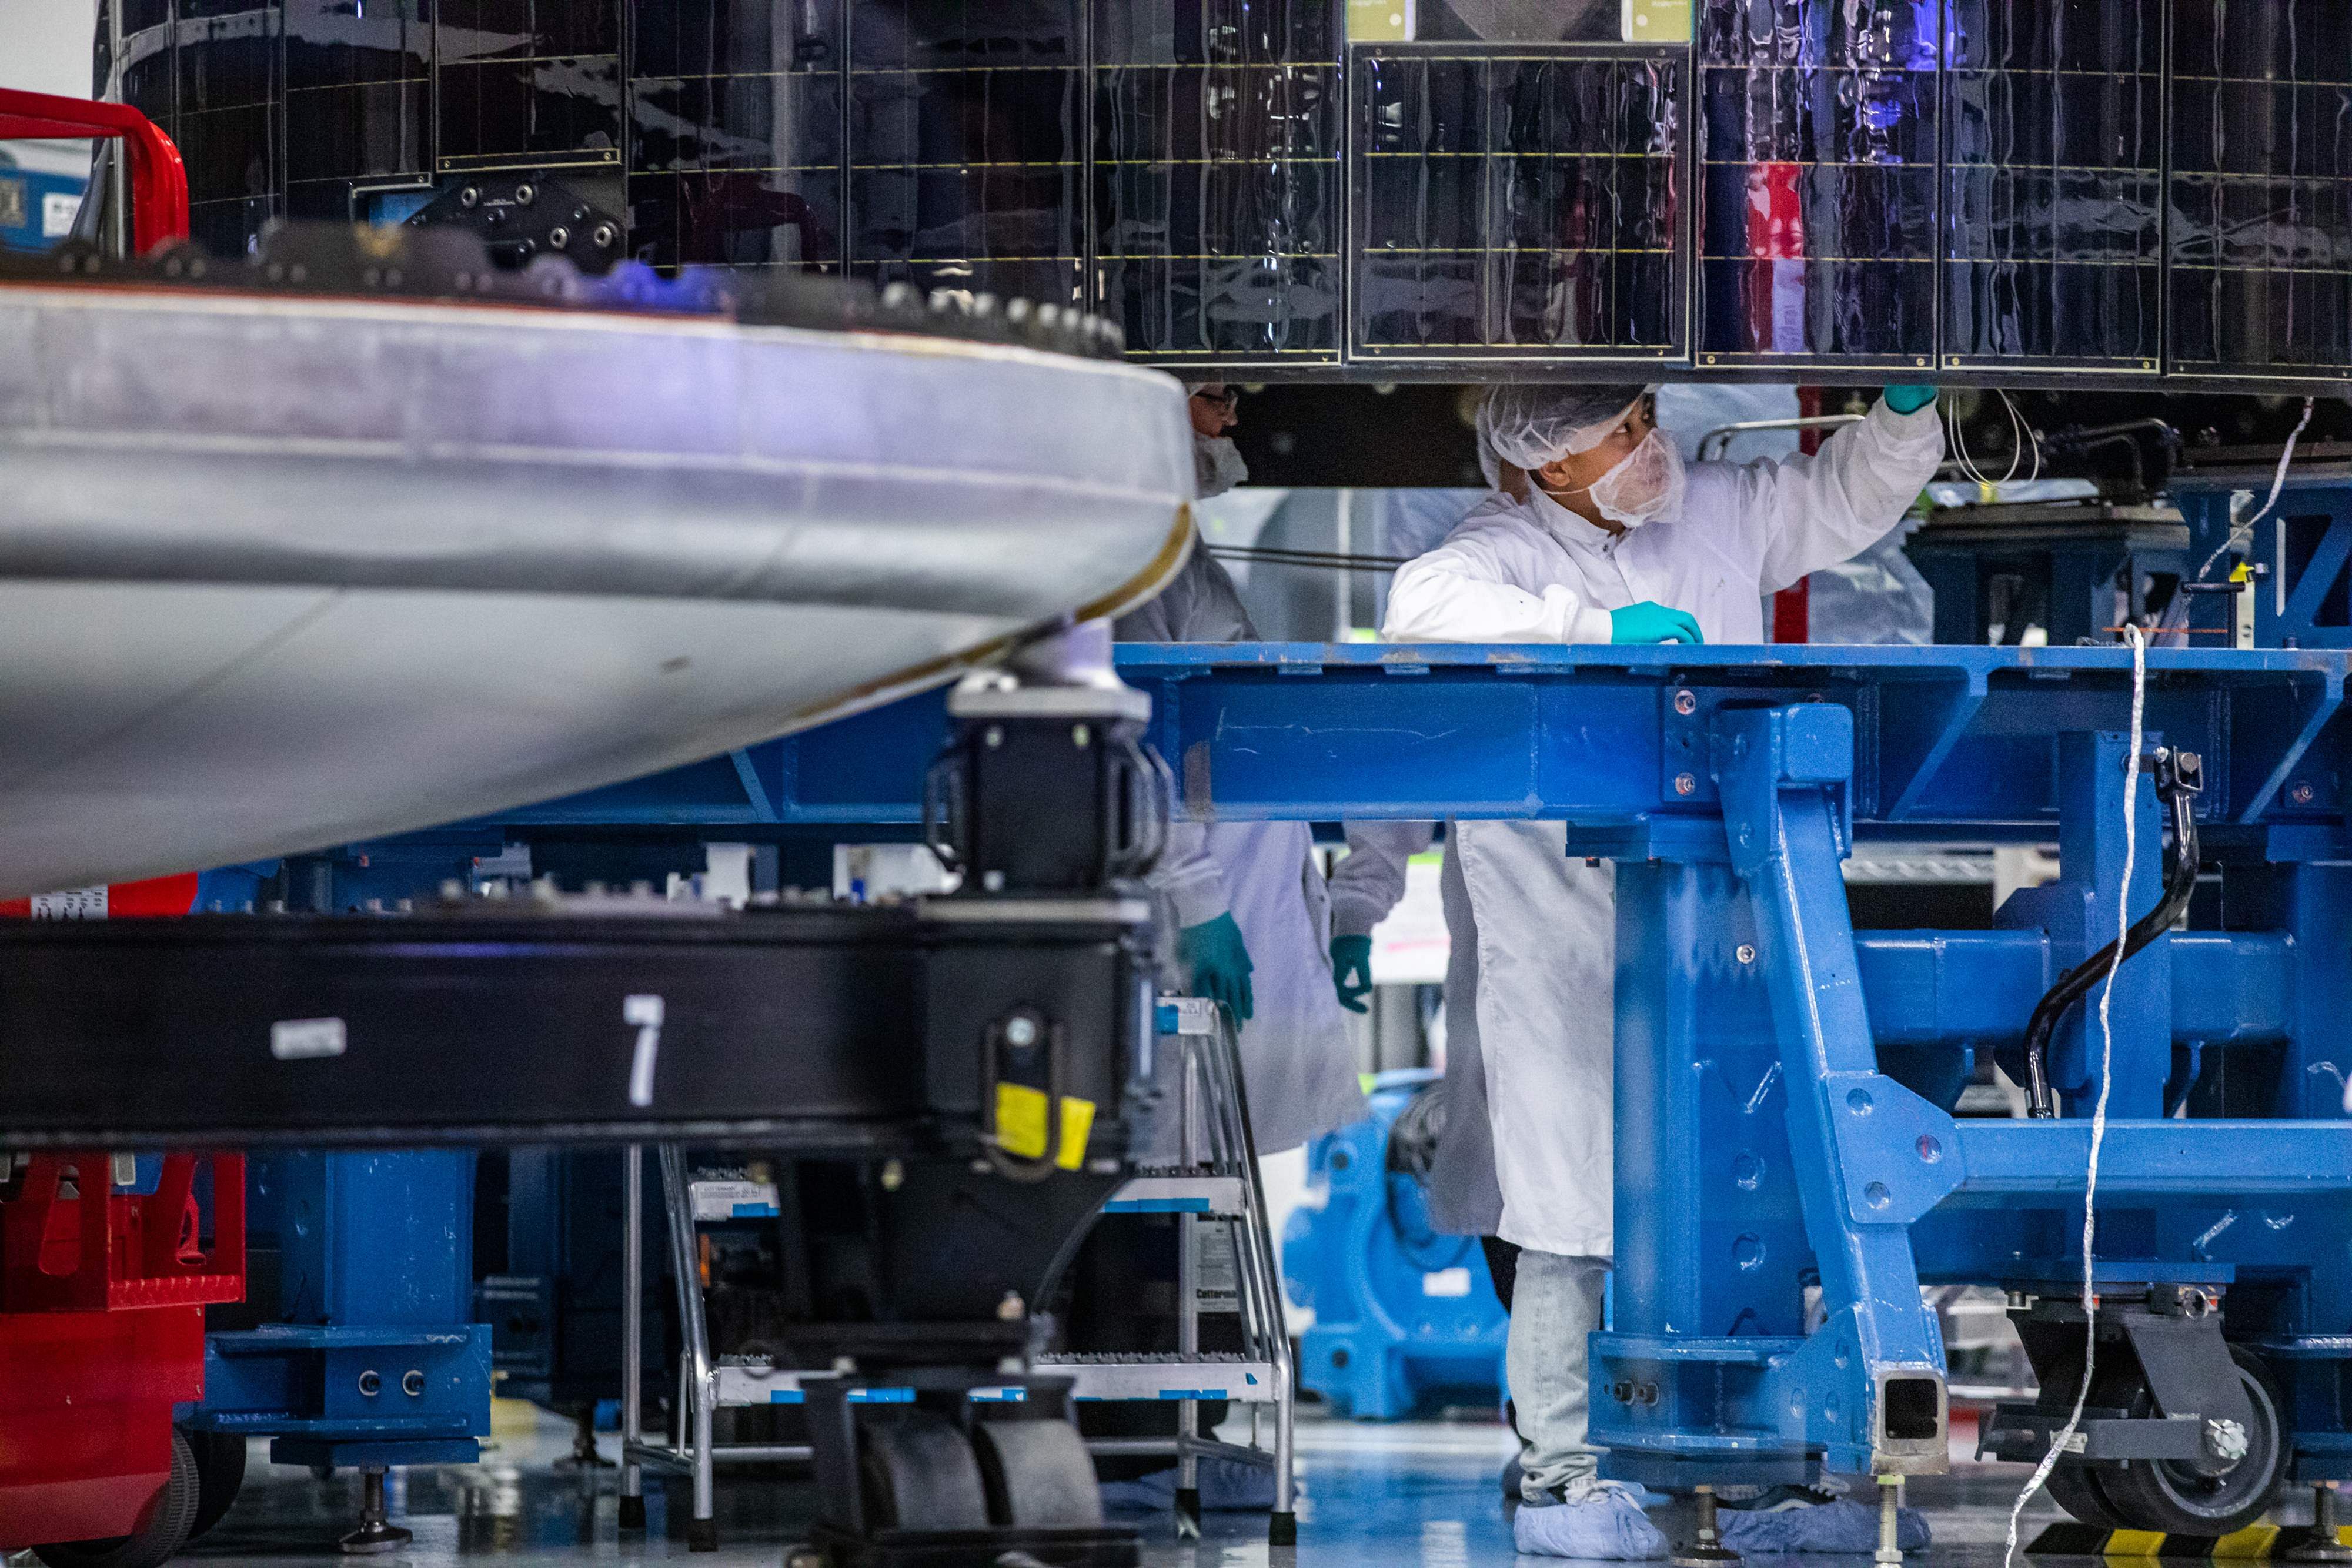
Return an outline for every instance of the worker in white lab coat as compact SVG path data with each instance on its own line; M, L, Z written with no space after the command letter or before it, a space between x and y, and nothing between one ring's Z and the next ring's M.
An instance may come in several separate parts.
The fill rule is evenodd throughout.
M1448 1049L1480 1060L1490 1144L1481 1150L1453 1103L1433 1179L1433 1214L1452 1228L1494 1233L1519 1249L1507 1364L1524 1452L1523 1506L1514 1525L1520 1550L1576 1558L1664 1558L1668 1543L1624 1490L1597 1479L1597 1451L1587 1443L1587 1336L1598 1327L1612 1243L1614 867L1570 859L1559 823L1458 821L1450 830L1445 907L1456 962L1448 976ZM1498 462L1498 494L1466 517L1437 549L1400 569L1391 591L1382 636L1394 643L1761 643L1762 596L1864 549L1898 523L1943 456L1930 388L1892 388L1863 423L1840 431L1811 458L1688 466L1654 425L1644 388L1511 386L1492 392L1480 429ZM1754 1549L1807 1550L1843 1538L1845 1503L1797 1519L1756 1515ZM1356 883L1378 905L1381 862L1409 845L1402 839L1361 867ZM1359 833L1354 859L1382 840Z
M1283 1152L1366 1115L1353 1047L1334 991L1328 956L1329 901L1307 822L1202 822L1180 821L1172 826L1168 850L1147 881L1176 931L1176 976L1192 993L1222 1002L1237 1027L1254 1139L1260 1155ZM1197 537L1188 563L1156 600L1115 622L1114 636L1120 642L1225 643L1259 640L1229 575ZM1223 382L1194 387L1189 405L1195 435L1196 480L1204 499L1245 479L1246 467L1226 433L1236 422L1234 397Z

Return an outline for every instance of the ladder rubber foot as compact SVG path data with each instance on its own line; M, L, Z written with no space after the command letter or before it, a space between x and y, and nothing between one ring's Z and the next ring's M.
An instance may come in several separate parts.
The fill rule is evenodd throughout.
M618 1528L625 1530L643 1530L646 1528L646 1500L642 1495L633 1497L625 1495L618 1499Z
M693 1519L688 1522L688 1550L692 1552L715 1552L719 1548L715 1519Z
M1268 1541L1271 1546L1295 1546L1298 1539L1296 1512L1274 1511L1269 1516Z

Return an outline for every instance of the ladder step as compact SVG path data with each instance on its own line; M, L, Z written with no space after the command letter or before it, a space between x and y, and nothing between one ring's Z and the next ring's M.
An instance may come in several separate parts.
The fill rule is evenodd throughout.
M1223 1219L1241 1219L1248 1214L1246 1188L1241 1177L1224 1176L1146 1176L1130 1178L1104 1207L1107 1214L1188 1213Z
M778 1191L773 1183L738 1178L696 1177L688 1183L693 1218L698 1224L745 1218L775 1218L780 1212Z

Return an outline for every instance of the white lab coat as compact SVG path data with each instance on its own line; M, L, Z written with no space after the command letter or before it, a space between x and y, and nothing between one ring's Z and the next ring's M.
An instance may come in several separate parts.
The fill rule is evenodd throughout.
M1240 1029L1239 1040L1253 1137L1261 1157L1290 1149L1369 1113L1357 1076L1356 1054L1336 993L1329 958L1329 903L1307 823L1297 821L1178 822L1171 826L1168 849L1147 882L1160 905L1163 930L1181 929L1230 912L1240 929L1252 963L1253 1018ZM1227 573L1197 541L1190 561L1156 600L1114 623L1118 641L1212 643L1256 641L1256 633ZM1160 1138L1152 1156L1172 1155L1175 1146Z
M1881 402L1863 423L1840 431L1811 458L1693 465L1682 514L1613 537L1537 492L1523 503L1497 495L1465 518L1439 548L1398 570L1382 633L1389 642L1609 643L1612 610L1650 600L1693 613L1711 644L1762 642L1761 597L1859 551L1895 526L1941 461L1942 430L1933 408L1899 415ZM1451 1100L1432 1192L1433 1217L1450 1228L1496 1234L1523 1247L1566 1256L1612 1255L1614 866L1569 859L1560 823L1456 821L1448 849L1450 937L1474 998L1457 1022L1449 971L1449 1083L1458 1057L1477 1058L1492 1139L1493 1186L1484 1187L1474 1142L1453 1134L1468 1106ZM1367 888L1381 884L1380 862L1395 859L1394 844L1361 869ZM1377 841L1358 834L1358 854Z

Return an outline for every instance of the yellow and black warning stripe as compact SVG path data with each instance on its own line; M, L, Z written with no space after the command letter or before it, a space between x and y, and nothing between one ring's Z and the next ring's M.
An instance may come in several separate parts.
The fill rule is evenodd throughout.
M2284 1558L2313 1539L2313 1527L2257 1524L2221 1537L2135 1531L2114 1531L2066 1521L2047 1527L2028 1545L2029 1555L2089 1557L2137 1561L2253 1562ZM2352 1526L2343 1526L2336 1531L2338 1542L2352 1546Z

